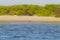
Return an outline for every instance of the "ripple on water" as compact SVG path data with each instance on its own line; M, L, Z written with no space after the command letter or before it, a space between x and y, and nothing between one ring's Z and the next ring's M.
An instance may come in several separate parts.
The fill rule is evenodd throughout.
M60 40L60 25L58 24L51 24L45 23L47 24L35 23L8 23L4 24L0 24L0 40Z

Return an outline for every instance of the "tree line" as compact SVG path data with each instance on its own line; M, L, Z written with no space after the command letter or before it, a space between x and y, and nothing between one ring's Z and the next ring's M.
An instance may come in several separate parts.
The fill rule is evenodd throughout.
M45 6L40 6L40 5L32 5L32 4L31 5L22 4L22 5L12 5L12 6L0 6L0 15L18 15L18 16L24 15L24 16L58 16L59 15L60 16L60 9L58 13L58 10L60 8L60 5L59 4L46 4ZM58 14L59 13L59 14Z

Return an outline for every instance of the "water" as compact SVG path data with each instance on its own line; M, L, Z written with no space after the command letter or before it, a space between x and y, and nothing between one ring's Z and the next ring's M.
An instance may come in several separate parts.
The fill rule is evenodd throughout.
M15 23L0 23L0 40L60 40L60 24L51 24L45 23L47 24L43 23L45 24L41 23L31 23L25 22L27 23L21 22L17 23L19 22Z

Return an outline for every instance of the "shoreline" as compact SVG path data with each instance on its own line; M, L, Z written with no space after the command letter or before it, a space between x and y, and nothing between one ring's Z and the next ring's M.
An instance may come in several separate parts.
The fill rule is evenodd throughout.
M0 16L0 21L5 22L3 21L10 22L60 22L60 18L50 17L38 16L6 16L2 15L4 16Z

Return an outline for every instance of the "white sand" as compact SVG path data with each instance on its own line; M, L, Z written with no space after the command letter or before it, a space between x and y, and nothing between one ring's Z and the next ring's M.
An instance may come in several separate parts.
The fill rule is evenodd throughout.
M41 17L37 16L9 16L5 15L7 16L0 16L0 21L30 21L28 22L35 21L60 21L60 18L50 17L45 17L39 16Z

